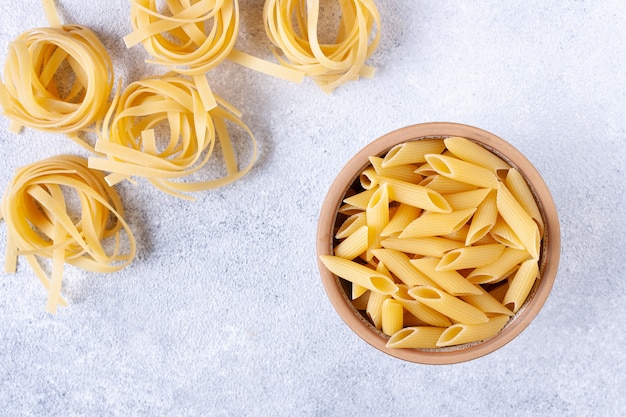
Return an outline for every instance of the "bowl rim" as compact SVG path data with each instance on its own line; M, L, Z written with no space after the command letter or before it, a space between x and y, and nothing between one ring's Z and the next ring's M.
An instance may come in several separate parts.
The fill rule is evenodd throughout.
M550 293L556 278L560 256L561 244L559 219L554 201L546 184L534 165L518 150L503 139L485 130L469 125L451 122L430 122L411 125L395 130L381 136L364 147L342 168L330 187L321 207L317 231L317 260L323 286L333 307L346 324L362 339L375 348L391 356L411 362L434 365L459 363L479 358L504 346L521 333L539 313ZM373 327L352 305L342 286L341 279L327 270L320 259L321 255L332 254L333 230L338 213L338 209L347 191L362 170L369 165L369 157L382 155L395 145L406 141L433 138L443 138L460 136L477 142L500 156L518 169L526 179L540 206L545 226L540 267L540 277L535 284L534 292L504 328L496 335L484 341L445 349L424 349L386 348L387 337Z

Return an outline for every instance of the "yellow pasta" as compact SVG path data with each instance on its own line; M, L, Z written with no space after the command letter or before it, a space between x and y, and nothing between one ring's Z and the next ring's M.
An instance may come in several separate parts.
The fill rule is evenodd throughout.
M499 301L491 294L478 285L475 286L480 290L480 294L476 295L474 294L461 296L460 298L464 301L472 305L482 311L489 314L502 314L512 316L513 312Z
M541 238L537 224L533 221L531 217L517 201L505 185L501 183L498 188L497 197L497 205L499 213L506 222L521 241L525 248L536 261L539 257L539 247Z
M460 274L455 270L441 271L437 269L437 265L440 259L428 257L416 259L410 260L411 264L449 294L456 296L471 295L478 295L482 293L480 287L473 284L468 281Z
M382 240L381 244L383 248L394 249L405 253L422 256L428 256L437 258L441 258L445 253L453 249L456 249L464 246L462 242L439 237L427 237L410 239L390 237Z
M400 204L387 225L380 234L384 237L399 233L411 222L417 218L421 213L422 210L416 207L406 204Z
M93 151L93 147L82 134L95 130L107 111L114 82L114 70L108 52L93 31L87 27L79 25L62 25L51 0L44 0L44 7L51 27L44 27L25 31L9 44L4 73L5 81L0 83L0 102L5 116L11 120L10 130L17 134L23 126L43 131L64 134L89 151Z
M383 167L383 158L377 157L368 157L373 168L379 177L386 177L411 183L418 183L422 180L422 176L416 173L417 166L412 164L396 165L385 167Z
M431 308L458 322L468 324L473 324L484 323L489 321L488 317L481 311L475 307L437 288L428 286L418 286L409 289L409 295Z
M15 272L19 255L25 257L40 281L48 291L46 310L52 314L56 313L58 305L68 305L61 295L64 263L89 271L103 273L116 272L127 266L134 258L136 250L135 241L132 231L124 219L124 208L117 192L105 183L103 174L88 169L86 160L77 156L64 155L43 160L18 169L4 193L0 213L7 226L7 259L5 267L6 272ZM66 197L70 193L76 195L81 204L79 211ZM44 268L45 259L51 259L50 278Z
M452 250L448 252L439 260L436 269L440 271L458 270L472 268L477 268L491 263L499 257L505 248L505 246L500 244L488 244L486 245L468 246Z
M344 199L345 203L355 207L356 208L364 210L366 209L371 199L372 195L376 192L378 187L374 187L351 196Z
M149 78L131 83L122 93L107 114L102 132L96 143L96 150L107 157L89 157L89 167L111 173L106 179L112 184L126 178L143 177L160 190L177 197L189 199L188 193L224 186L244 176L253 167L256 157L256 143L252 133L229 103L214 95L219 106L205 112L198 86L193 79L169 73L162 76ZM248 164L240 168L232 138L229 132L228 123L237 126L248 135L251 143L251 155ZM207 165L215 151L218 143L226 171L224 175L204 181L191 181L189 176ZM167 126L169 131L155 137L157 128ZM224 168L215 167L218 173Z
M498 216L495 191L491 191L480 203L477 207L476 211L471 221L465 243L467 246L475 243L487 235L495 224Z
M382 185L372 196L366 209L366 217L368 234L367 237L367 249L366 260L370 260L372 256L372 250L380 247L381 235L382 231L387 225L389 221L389 199L386 185Z
M516 168L512 168L507 171L507 174L505 180L505 185L524 209L538 225L540 235L543 235L544 229L544 223L536 201L527 183L521 173Z
M362 227L367 225L366 215L365 212L359 212L349 216L341 225L335 234L335 239L342 239L346 238Z
M425 178L418 185L426 187L443 195L458 193L475 190L479 187L472 184L465 183L440 175L432 175Z
M373 69L365 65L365 62L377 48L380 37L380 18L378 10L373 0L339 1L340 11L340 19L336 40L332 43L321 42L318 32L320 8L319 0L311 0L304 2L297 0L265 0L263 16L266 33L269 39L275 47L272 52L281 65L303 72L313 80L324 92L329 93L346 82L357 79L361 76L372 76Z
M538 277L539 272L536 260L531 259L522 263L510 282L509 287L503 299L503 304L509 307L513 312L517 312L523 304L530 292L535 281Z
M384 334L390 336L403 328L403 307L399 302L391 298L388 298L383 301L382 308L382 312L381 329Z
M425 154L439 154L445 149L445 145L443 141L439 139L426 139L422 140L410 141L396 145L389 150L383 159L382 166L385 168L393 166L411 164L417 164L426 162Z
M391 278L368 267L360 264L353 261L330 255L325 255L320 258L326 267L334 274L346 280L360 285L372 291L384 294L391 294L396 292L398 288Z
M484 323L469 324L465 323L454 324L443 331L437 343L437 347L442 347L475 342L487 339L497 334L505 325L508 321L510 317L506 315L490 317L488 321Z
M527 251L507 247L502 251L501 255L490 263L481 267L476 268L471 271L467 277L470 282L478 284L485 284L498 282L507 277L522 261L526 260L529 256Z
M416 238L448 235L458 230L466 224L472 216L476 209L470 209L455 211L448 213L440 213L426 212L407 226L398 237L402 238Z
M502 217L498 215L494 224L492 228L489 233L497 242L516 249L525 250L525 246L511 228Z
M385 294L374 291L371 291L369 297L366 308L366 313L374 325L378 329L382 329L383 313L383 305L385 301L390 298L389 294Z
M457 211L466 209L471 208L477 208L479 205L489 193L492 190L485 188L481 188L473 190L455 193L445 195L446 200L449 204L453 211Z
M510 168L510 165L493 153L481 146L465 138L459 137L450 137L443 140L446 147L452 154L458 158L476 165L484 167L496 173L500 170L506 170Z
M425 349L438 347L437 342L446 328L442 327L416 326L411 327L406 327L393 334L386 343L386 347L391 348L421 348Z
M352 260L368 250L368 225L363 225L348 236L337 245L335 246L334 251L335 256L338 256L343 258Z
M445 199L440 193L425 187L388 177L380 177L378 181L389 185L389 199L400 203L407 204L425 210L438 213L448 213L452 211L449 205Z
M397 291L391 295L395 300L399 302L406 311L424 323L434 326L441 326L445 327L451 325L449 318L435 310L418 301L409 295L407 286L403 284L398 284L398 291Z
M498 188L499 183L496 175L486 168L455 158L443 155L433 154L428 154L426 158L431 167L438 173L452 179L485 188Z
M375 249L371 251L375 257L385 264L386 267L405 284L410 287L421 285L436 286L438 285L411 265L410 260L406 254L392 249Z

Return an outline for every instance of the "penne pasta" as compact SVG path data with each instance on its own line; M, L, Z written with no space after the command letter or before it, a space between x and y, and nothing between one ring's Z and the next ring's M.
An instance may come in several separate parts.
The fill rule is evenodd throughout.
M510 273L514 271L520 263L529 257L529 253L524 250L509 248L505 248L499 257L492 262L484 266L475 269L466 277L471 283L479 284L496 283L507 277Z
M482 201L477 207L476 211L471 221L467 236L465 242L468 246L476 242L485 237L495 224L498 216L498 212L496 202L496 195L495 191L491 191Z
M368 225L363 225L353 233L344 239L337 245L334 248L334 255L347 259L352 260L367 251L368 247Z
M456 158L443 155L431 155L425 156L431 167L439 174L458 181L463 182L481 187L494 189L498 188L499 183L495 174L488 169Z
M505 185L524 209L538 225L540 235L543 236L544 228L544 223L536 201L526 181L520 172L514 168L508 170L505 180Z
M476 209L468 209L447 213L437 213L429 212L425 213L407 226L399 236L401 238L413 238L428 237L448 235L458 230L466 224L472 216Z
M405 310L425 324L430 324L428 325L446 327L452 324L446 316L418 301L409 295L407 286L403 284L398 284L398 291L392 294L391 296L402 305Z
M406 142L393 147L388 151L383 160L382 166L386 167L409 164L422 163L426 161L425 156L427 154L439 154L445 149L445 145L443 141L439 139L427 139L423 140L419 140Z
M344 199L344 203L348 204L362 210L366 210L368 204L372 196L376 191L378 187L374 187L369 189L353 195Z
M386 347L391 348L423 348L425 349L437 347L437 342L446 328L444 327L416 326L411 327L406 327L393 334L387 342Z
M496 222L492 228L489 233L497 242L505 245L509 247L517 249L524 250L525 248L523 244L514 232L501 216L497 216Z
M446 253L440 260L436 267L437 271L461 270L459 269L477 268L491 263L499 257L505 248L505 246L500 244L486 244L488 245L468 246L452 250Z
M458 298L453 296L438 288L426 286L418 286L408 290L409 295L431 308L443 314L453 320L459 323L472 324L485 323L489 321L488 317L482 311Z
M383 159L379 157L370 157L369 159L372 166L378 175L417 184L422 180L422 176L415 172L417 169L417 165L410 164L382 167Z
M391 249L375 249L371 251L375 257L382 262L389 270L392 273L405 284L410 287L419 285L438 286L413 266L410 261L407 255L401 252Z
M493 153L479 145L465 138L459 137L451 137L444 139L444 144L449 151L458 158L467 162L484 167L495 173L500 170L506 170L510 168L510 165Z
M453 211L455 211L472 208L477 208L478 206L489 193L492 189L484 188L478 188L478 189L456 193L448 194L445 195L446 200L451 207Z
M387 298L383 301L382 308L382 320L381 328L383 333L390 336L397 332L403 328L403 307L399 302L391 298Z
M512 316L513 312L499 301L495 297L478 285L476 286L482 292L477 295L471 295L461 296L460 298L464 301L470 304L479 309L485 313L490 314L502 314Z
M355 309L360 310L366 310L367 305L371 291L367 290L367 289L356 284L352 284L352 303Z
M369 190L376 187L379 184L378 175L373 167L370 167L365 169L361 172L359 176L359 180L361 187L365 190Z
M537 278L539 273L537 260L530 259L523 262L513 277L510 281L509 287L503 299L503 304L508 307L514 312L518 311L528 296L533 285Z
M432 175L423 179L418 185L423 186L438 192L443 195L448 194L457 193L474 190L478 188L476 185L466 183L455 180L442 175Z
M391 297L387 294L384 294L373 291L370 294L366 308L366 313L376 328L380 330L382 328L383 312L383 305L384 301Z
M381 234L383 230L387 225L389 221L389 207L388 188L386 184L382 184L372 196L366 208L367 234L367 249L366 260L370 260L372 256L372 249L379 248L382 239Z
M391 294L397 291L398 287L389 276L387 276L359 263L336 256L330 255L321 255L320 259L327 269L336 275L346 280L360 285L370 290L385 294Z
M507 314L490 317L487 322L474 324L460 323L454 324L443 331L436 344L439 347L443 347L480 341L491 337L498 333L506 324L510 318Z
M380 234L384 237L399 233L411 222L414 220L421 214L422 210L416 207L406 204L400 204L387 225Z
M412 265L429 278L445 291L454 296L471 295L471 294L478 295L482 293L480 287L467 281L464 277L454 270L444 271L439 271L436 269L439 259L430 257L426 257L418 259L411 259L410 261Z
M449 205L445 199L440 193L422 186L388 177L380 177L381 183L386 183L389 187L389 198L391 200L410 205L421 209L439 213L448 213L452 211Z
M387 238L381 241L382 248L393 249L410 254L440 258L448 251L458 248L463 247L463 242L448 239L440 237L427 237L411 239L397 238L393 237L391 238Z
M366 213L363 211L349 216L340 226L338 230L335 233L335 239L345 239L357 230L363 226L367 225L366 217Z
M519 203L504 184L500 184L498 188L497 197L497 205L499 213L523 244L525 248L534 259L539 259L539 250L540 240L539 229L537 225L530 216Z

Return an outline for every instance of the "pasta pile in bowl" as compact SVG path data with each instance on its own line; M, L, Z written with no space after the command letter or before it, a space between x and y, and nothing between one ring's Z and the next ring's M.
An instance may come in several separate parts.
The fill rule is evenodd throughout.
M405 127L383 136L368 145L350 160L333 183L324 202L319 219L317 249L322 282L333 306L349 327L375 348L401 359L424 364L449 364L475 359L502 347L527 327L545 303L555 279L560 255L560 229L557 212L549 190L537 170L519 151L499 137L476 127L452 123L426 123Z

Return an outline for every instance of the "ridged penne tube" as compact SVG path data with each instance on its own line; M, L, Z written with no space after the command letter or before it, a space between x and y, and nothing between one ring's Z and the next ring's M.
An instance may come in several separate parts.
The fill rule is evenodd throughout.
M416 326L411 327L406 327L393 334L387 342L385 347L392 348L421 348L428 349L437 347L437 342L443 332L446 328L444 327Z
M439 154L445 149L445 145L443 141L439 139L427 139L423 140L419 140L406 142L393 147L388 151L383 160L383 167L386 167L398 165L422 163L426 161L425 155L430 154Z
M449 294L444 291L434 287L424 286L412 287L408 292L409 295L431 308L443 314L453 320L459 323L472 324L485 323L489 321L488 317L481 311L475 307Z
M390 249L374 249L372 252L374 256L378 259L399 279L405 284L410 287L421 285L436 286L438 285L419 271L411 264L407 255L401 252Z
M347 237L334 247L334 253L335 255L343 258L352 260L368 250L368 225L363 225L353 233Z
M382 323L381 328L383 333L390 336L398 331L403 328L403 308L401 304L397 301L391 298L388 298L383 301L382 308Z
M486 323L471 324L463 323L455 324L447 328L441 335L437 343L437 347L444 347L480 341L491 337L497 334L506 324L511 317L504 315L491 317Z
M448 251L458 248L463 247L463 242L448 239L440 237L427 237L411 239L399 238L392 237L381 240L382 247L388 249L394 249L399 251L416 255L440 258Z
M364 211L349 216L340 226L335 235L335 239L345 239L357 230L363 226L367 226L366 215Z
M416 207L406 204L400 204L387 225L383 230L381 234L383 237L393 235L391 234L399 233L409 224L414 220L421 214L422 210Z
M534 283L538 276L539 272L537 260L529 259L521 264L510 282L508 290L505 295L503 300L503 304L508 307L514 312L517 312L527 298Z
M414 206L424 210L439 213L448 213L452 211L449 205L443 196L439 193L433 190L414 184L388 177L380 177L381 183L386 183L389 187L389 196L390 200Z
M433 326L447 327L452 324L448 317L418 301L409 295L407 286L403 284L398 284L398 291L391 295L396 300L402 305L404 309L424 323Z
M436 213L430 212L424 213L417 219L408 225L399 236L401 238L414 238L438 236L448 235L458 230L466 224L472 216L476 209L465 209L467 210L454 211L450 213Z
M398 287L389 276L384 275L356 262L331 255L323 255L319 258L329 271L338 276L346 280L360 285L370 290L385 294L391 294L397 291Z
M371 252L372 250L380 247L381 235L382 231L387 225L389 221L389 207L388 186L383 183L372 196L366 209L366 217L368 233L367 254L366 258L367 260L371 259Z
M421 175L422 177L426 177L435 175L439 175L438 174L426 161L426 163L419 165L417 169L416 168L415 173Z
M484 237L492 228L495 224L498 216L498 211L496 201L496 192L492 190L477 207L476 211L470 223L470 227L466 239L465 244L469 246Z
M354 304L356 309L356 303L354 303L358 298L359 299L365 294L369 292L370 291L366 288L354 283L352 283L351 287L351 298L353 301L353 305Z
M370 157L369 160L378 175L392 178L412 183L418 183L422 180L422 176L416 173L417 166L412 164L399 165L386 167L382 166L383 159L379 157Z
M454 211L477 207L489 193L492 189L484 188L478 188L478 189L445 195L446 200Z
M447 149L458 158L471 163L485 167L495 173L500 170L506 170L510 168L510 165L493 153L481 146L465 138L459 137L452 137L444 139L444 143Z
M412 265L429 278L445 291L454 296L469 295L473 294L477 295L482 293L481 289L476 285L471 283L455 270L443 271L438 271L436 268L439 261L439 258L423 257L425 258L411 259L410 261Z
M544 228L544 224L542 216L536 201L526 181L520 172L514 168L508 170L505 180L505 184L509 190L525 210L538 225L540 235L543 236Z
M500 184L497 194L497 205L500 216L504 219L521 241L525 248L534 259L539 259L540 236L538 227L531 217L517 201L513 195L504 184Z
M359 209L364 210L366 209L372 196L376 191L378 187L373 187L373 188L358 193L344 199L343 202L351 205Z
M497 189L499 183L495 174L487 168L455 158L443 155L435 155L431 154L426 156L427 161L434 170L441 175L463 182L475 185L479 187Z
M377 186L379 182L378 175L373 167L368 167L361 172L359 176L359 180L360 184L363 189L368 190Z
M423 179L418 185L426 187L444 195L463 192L474 190L478 188L476 185L466 183L455 180L442 175L432 175Z
M513 312L481 287L477 285L481 292L481 294L477 295L473 295L461 296L460 298L464 301L470 304L484 312L490 314L502 314L512 316Z
M382 327L383 311L383 307L384 301L390 297L388 294L383 294L373 291L370 294L366 308L366 313L376 328L380 330Z
M500 244L487 244L489 245L468 246L452 250L446 253L440 260L436 268L438 271L461 270L459 269L477 268L491 263L499 257L505 248L505 246Z
M471 282L477 284L495 283L507 277L512 271L516 269L519 264L530 256L527 251L510 248L505 248L499 257L492 262L484 266L474 269L466 278Z
M525 250L525 248L523 244L508 224L504 220L501 216L498 216L494 225L489 233L497 242L516 249Z

